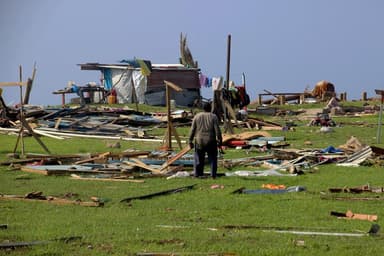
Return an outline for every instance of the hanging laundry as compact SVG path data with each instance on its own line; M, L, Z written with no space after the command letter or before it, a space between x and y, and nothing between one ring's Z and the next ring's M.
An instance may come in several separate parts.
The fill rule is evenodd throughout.
M218 90L222 88L222 77L215 77L213 78L212 79L212 87L213 91Z
M208 77L201 73L200 72L199 77L200 87L207 87L208 83Z

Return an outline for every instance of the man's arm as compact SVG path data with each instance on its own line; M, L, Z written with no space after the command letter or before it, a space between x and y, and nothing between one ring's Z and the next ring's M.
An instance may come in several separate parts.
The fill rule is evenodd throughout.
M191 128L189 134L189 144L192 148L193 146L193 142L196 130L196 122L194 118L192 121L192 123Z
M219 126L219 122L217 116L214 116L214 120L213 118L214 123L214 127L217 140L219 146L220 145L221 147L222 141L222 136L221 131Z

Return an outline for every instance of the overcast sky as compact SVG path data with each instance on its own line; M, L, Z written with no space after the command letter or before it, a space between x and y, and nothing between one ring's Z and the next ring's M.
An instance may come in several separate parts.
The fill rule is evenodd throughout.
M114 63L122 59L142 58L150 60L154 63L178 63L180 33L186 33L189 47L202 72L209 77L226 76L227 38L230 33L232 37L230 78L237 84L241 84L241 74L245 72L248 91L253 101L264 89L274 92L301 92L307 87L312 89L319 80L327 80L334 83L337 93L347 92L348 99L359 99L363 91L367 91L369 97L376 97L374 90L384 88L384 36L382 27L384 23L384 1L380 0L245 0L241 1L225 0L216 1L196 0L152 0L143 1L133 0L0 0L0 81L19 81L19 64L23 67L23 80L31 76L34 63L38 66L30 103L39 105L60 104L60 97L51 93L56 90L65 88L70 79L81 85L91 81L98 81L100 75L98 71L81 71L77 64L89 62ZM19 88L4 87L3 97L8 104L19 103ZM211 96L204 90L204 95Z

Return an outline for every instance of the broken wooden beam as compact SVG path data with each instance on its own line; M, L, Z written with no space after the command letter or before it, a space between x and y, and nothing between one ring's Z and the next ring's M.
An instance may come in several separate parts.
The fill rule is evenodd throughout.
M60 205L76 205L92 207L99 207L104 205L104 203L102 202L85 201L77 200L70 200L62 198L59 198L51 196L44 196L40 194L40 195L33 197L32 198L28 196L31 193L28 193L27 196L19 195L7 195L1 194L0 196L0 200L10 200L27 201L42 202Z
M118 181L129 182L138 183L142 183L146 182L144 180L140 180L127 178L121 178L123 177L116 178L118 177L112 178L103 178L87 177L83 177L75 174L71 174L71 179L79 180L96 181Z
M365 220L372 221L376 221L378 220L378 216L376 215L364 214L360 214L354 213L350 210L346 211L348 212L343 213L332 211L330 213L331 216L335 216L339 218L352 219Z
M268 231L280 233L287 233L301 235L311 235L334 236L349 236L356 237L371 236L378 235L380 227L377 223L373 223L368 231L369 232L357 233L337 232L333 232L333 230L329 230L328 232L324 232L324 229L321 228L322 231L319 231L319 228L311 230L307 230L307 228L293 227L276 227L248 225L227 225L223 228L230 229L257 229L262 230L266 232Z
M180 158L190 151L191 149L190 145L188 145L179 152L171 158L169 159L161 166L160 171L161 172L166 172L166 168L167 168L173 163Z
M137 158L131 158L131 161L126 161L122 162L124 163L131 166L136 166L149 171L153 173L154 174L161 174L160 169L154 168L146 164Z
M51 175L68 175L73 173L92 174L101 174L105 173L110 174L121 174L121 170L120 169L112 168L94 168L89 166L77 165L25 165L20 168L22 171L50 176Z
M149 194L144 195L140 196L129 197L121 200L120 202L129 202L133 200L140 199L140 200L153 198L153 197L170 194L181 192L188 190L193 189L196 184L194 184L192 185L186 186L173 189L166 190Z
M80 164L86 163L93 162L97 160L102 160L106 161L106 160L110 155L112 153L108 152L104 152L106 153L103 153L95 157L93 157L86 159L77 161L74 163L75 165Z
M67 243L75 240L82 239L82 237L78 236L70 236L72 237L67 237L61 238L45 241L39 241L21 242L8 242L0 243L0 249L4 249L6 250L10 249L14 249L22 247L27 247L37 245L44 245L54 241L58 241Z

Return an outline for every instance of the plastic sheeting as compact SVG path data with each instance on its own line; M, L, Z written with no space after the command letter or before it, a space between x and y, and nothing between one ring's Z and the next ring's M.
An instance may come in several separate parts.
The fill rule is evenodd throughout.
M124 69L126 70L112 69L108 69L111 71L113 88L116 92L117 100L118 103L135 103L134 99L133 90L136 94L138 103L143 104L145 99L144 94L146 90L147 86L147 78L142 74L140 70L132 70ZM134 91L132 87L134 85ZM132 84L133 81L133 85Z

